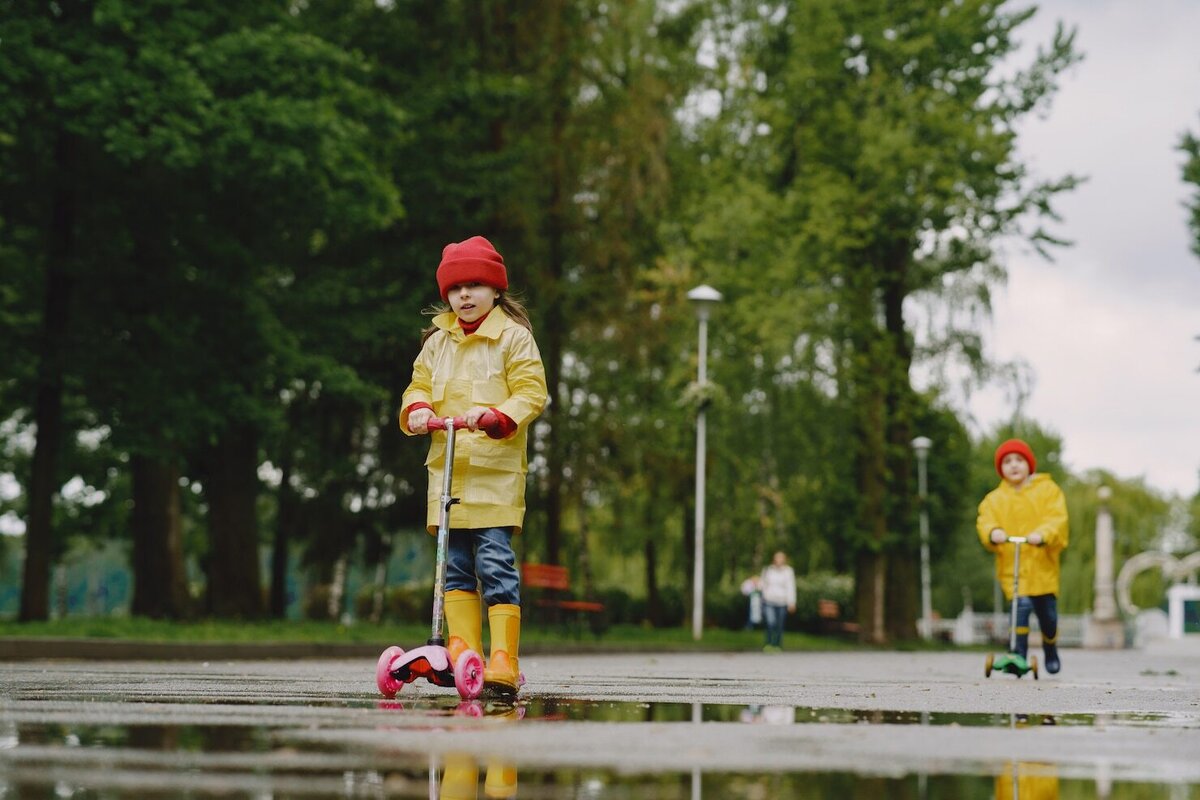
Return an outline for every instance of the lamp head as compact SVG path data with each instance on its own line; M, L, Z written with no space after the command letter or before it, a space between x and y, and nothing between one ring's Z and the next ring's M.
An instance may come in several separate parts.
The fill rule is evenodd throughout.
M712 306L724 299L721 293L712 287L705 284L691 289L687 294L687 298L693 305L699 318L707 321Z

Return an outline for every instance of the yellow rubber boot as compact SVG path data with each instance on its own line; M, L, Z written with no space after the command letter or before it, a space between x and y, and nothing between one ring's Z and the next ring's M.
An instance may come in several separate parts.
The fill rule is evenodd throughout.
M484 788L484 797L496 800L510 800L517 797L518 779L516 767L510 763L494 760L488 762L487 767Z
M484 673L484 689L494 694L511 695L517 694L519 677L518 654L521 618L520 606L509 604L498 604L489 607L488 612L491 638L490 647L490 655Z
M457 662L458 658L466 649L471 649L482 656L482 613L479 594L473 591L459 590L449 590L444 595L444 611L448 629L447 648L452 666Z
M471 755L452 753L445 756L445 768L441 783L440 800L475 800L478 796L478 764Z

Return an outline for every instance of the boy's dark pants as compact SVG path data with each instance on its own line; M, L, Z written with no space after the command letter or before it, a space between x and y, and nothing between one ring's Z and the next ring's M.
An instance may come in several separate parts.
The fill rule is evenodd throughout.
M1058 616L1056 596L1052 594L1035 596L1022 596L1017 599L1016 649L1018 654L1026 659L1028 650L1029 620L1031 612L1036 614L1042 635L1046 661L1046 669L1052 673L1058 672L1059 662L1056 645Z

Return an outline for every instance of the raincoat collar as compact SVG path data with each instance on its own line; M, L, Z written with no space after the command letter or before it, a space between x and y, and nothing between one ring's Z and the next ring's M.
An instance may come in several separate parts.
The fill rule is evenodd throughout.
M496 306L489 313L487 317L473 335L493 339L499 339L503 331L507 327L509 319L500 307ZM447 331L453 337L458 340L467 338L459 324L456 316L451 310L435 316L432 321L437 328Z
M1042 483L1051 478L1048 474L1036 472L1031 475L1028 483L1023 487L1019 489L1013 487L1007 480L1001 479L999 483L999 488L1015 493L1019 493L1032 488L1036 485Z

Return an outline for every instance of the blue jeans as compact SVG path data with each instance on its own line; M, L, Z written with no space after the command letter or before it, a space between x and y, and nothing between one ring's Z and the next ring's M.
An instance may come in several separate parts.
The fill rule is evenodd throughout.
M782 637L787 606L764 602L763 609L766 626L766 644L770 646L781 647Z
M482 584L482 594L487 606L502 604L520 605L519 584L520 580L511 543L513 527L497 527L476 529L452 529L449 533L446 572L446 590L475 591Z
M1029 624L1031 612L1037 616L1044 643L1053 646L1057 638L1057 609L1056 596L1052 594L1035 596L1021 596L1017 598L1017 652L1023 657L1027 657Z

